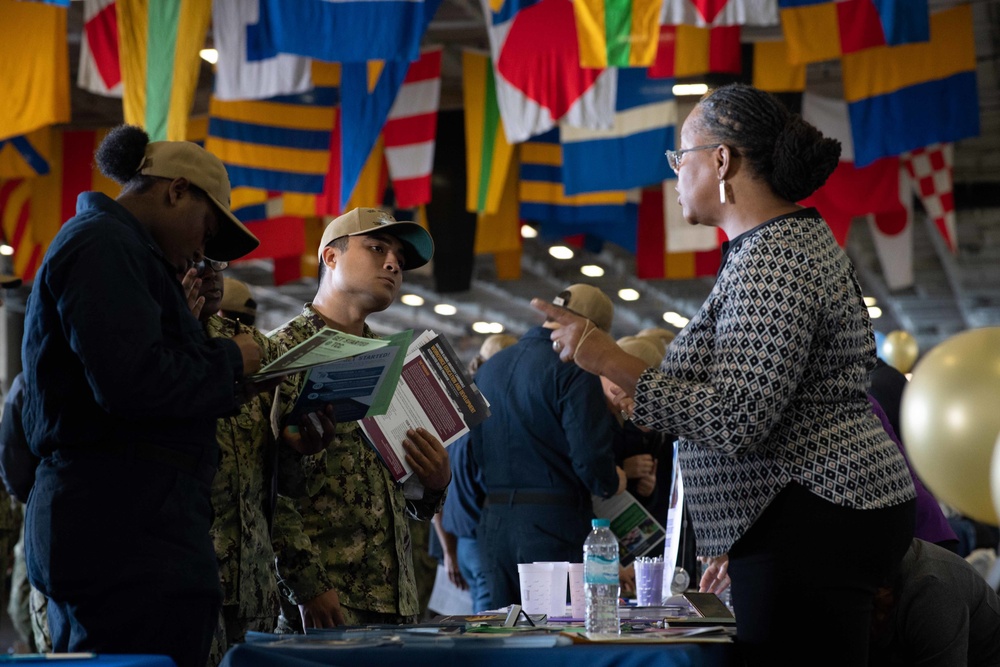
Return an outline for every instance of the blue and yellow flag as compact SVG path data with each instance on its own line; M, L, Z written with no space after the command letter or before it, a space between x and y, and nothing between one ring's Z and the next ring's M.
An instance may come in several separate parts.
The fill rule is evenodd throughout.
M247 187L270 191L318 194L323 192L325 178L330 166L330 147L336 107L339 103L339 67L334 64L315 62L312 71L314 89L308 93L274 97L263 100L223 101L213 98L210 103L208 133L204 146L226 164L233 187Z
M842 58L844 97L848 104L856 166L865 166L882 157L891 156L939 142L952 142L979 134L980 126L975 52L971 5L962 5L931 16L930 39L928 43L881 47L847 55Z

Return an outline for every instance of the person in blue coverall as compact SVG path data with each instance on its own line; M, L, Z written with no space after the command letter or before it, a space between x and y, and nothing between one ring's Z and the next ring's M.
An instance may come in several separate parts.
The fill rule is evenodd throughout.
M562 363L549 338L554 321L527 331L518 343L499 352L479 370L475 381L491 405L491 416L471 431L472 454L481 474L487 495L477 532L483 569L488 583L492 606L503 606L521 601L517 564L538 561L581 561L582 547L594 517L591 495L607 497L625 490L625 472L616 467L613 448L615 421L606 405L599 379L572 365ZM612 324L613 306L609 298L595 287L579 284L570 286L556 298L556 302L591 320L596 326L608 332Z
M204 667L221 600L218 569L209 530L211 523L210 487L217 465L216 418L234 412L250 388L243 378L259 369L261 350L247 333L228 339L208 339L192 311L178 278L209 257L226 262L250 252L260 242L229 212L229 182L223 163L196 144L187 142L152 142L141 128L120 125L109 133L94 156L103 173L124 186L116 201L95 191L79 195L76 215L61 226L37 274L28 303L22 351L25 385L23 423L30 450L41 459L26 510L26 558L30 582L46 595L55 652L167 654L181 667Z

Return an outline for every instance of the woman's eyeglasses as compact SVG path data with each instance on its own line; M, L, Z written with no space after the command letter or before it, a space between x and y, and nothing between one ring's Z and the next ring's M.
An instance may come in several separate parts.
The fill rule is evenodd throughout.
M206 268L211 268L215 273L219 273L227 269L230 263L226 261L219 261L205 258L200 261L192 264L192 268L196 270L197 274L201 275L205 272Z
M713 149L717 148L723 145L722 143L717 143L715 144L704 145L676 151L672 150L666 151L665 155L667 158L669 166L671 167L675 174L679 175L679 171L682 157L686 153L694 151Z

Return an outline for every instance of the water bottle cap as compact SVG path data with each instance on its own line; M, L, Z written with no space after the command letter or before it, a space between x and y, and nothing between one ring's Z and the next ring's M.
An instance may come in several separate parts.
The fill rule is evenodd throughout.
M592 520L592 528L610 527L610 523L609 519L597 518Z

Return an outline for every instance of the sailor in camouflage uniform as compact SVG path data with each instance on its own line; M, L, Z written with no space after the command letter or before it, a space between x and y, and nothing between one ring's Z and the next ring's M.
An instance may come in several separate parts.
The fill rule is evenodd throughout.
M279 631L301 631L301 627L328 627L341 624L395 623L414 622L419 612L407 515L428 521L440 508L450 476L448 456L440 442L424 430L410 431L403 443L420 485L414 493L398 484L363 437L358 423L327 423L334 431L330 444L314 455L299 456L286 446L279 449L279 500L274 535L280 584L293 604L283 604ZM367 316L390 306L402 283L402 271L424 265L434 252L430 234L413 222L399 222L377 209L355 209L332 221L325 231L319 248L320 286L312 304L307 304L301 314L270 335L290 348L328 325L355 336L376 337L365 322ZM294 402L295 394L282 397L286 413Z
M219 565L223 597L223 604L208 660L208 667L218 665L229 647L243 641L248 631L272 632L276 626L278 610L278 594L274 568L274 555L270 538L270 522L274 512L271 488L277 445L270 423L273 392L261 392L242 404L236 415L217 419L217 438L220 450L219 468L212 485L212 505L215 514L211 532ZM205 300L199 317L211 338L230 338L240 332L251 334L262 350L262 366L281 355L285 348L279 343L269 339L256 329L218 315L224 289L222 272L227 263L205 260L199 274L201 285L198 295Z

